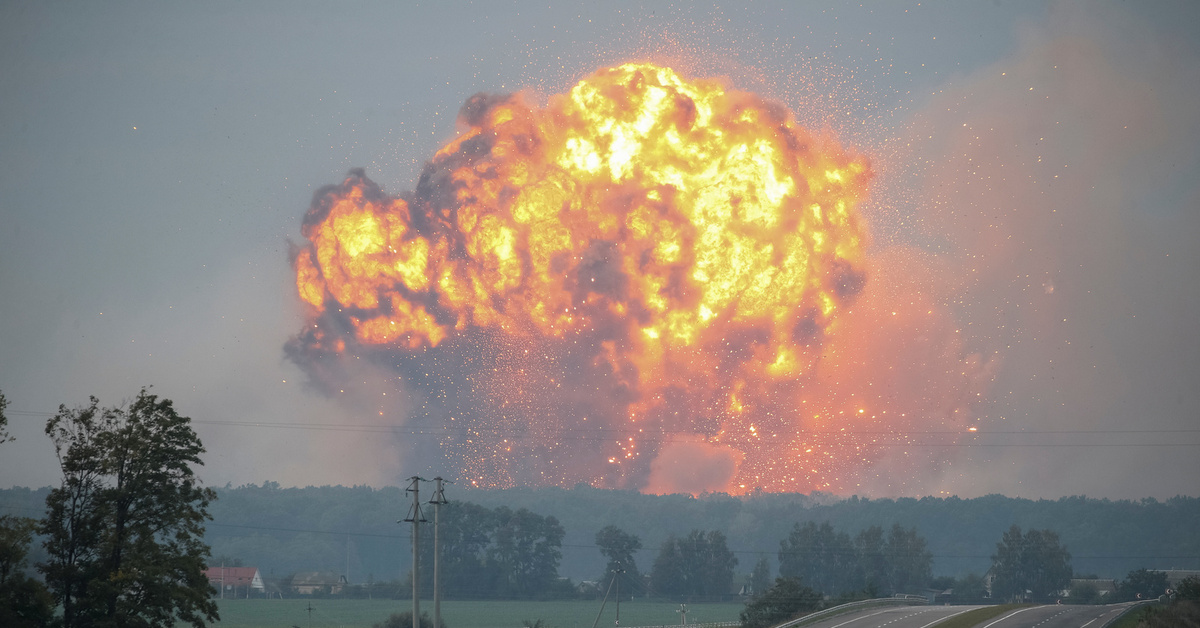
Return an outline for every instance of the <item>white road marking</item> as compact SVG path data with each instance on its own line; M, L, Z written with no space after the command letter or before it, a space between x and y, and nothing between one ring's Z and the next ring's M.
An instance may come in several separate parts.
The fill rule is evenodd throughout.
M870 617L888 612L894 609L886 609L888 610L879 611L875 613L868 615L861 616L836 625L830 628L838 628L853 622Z
M1015 615L1038 607L1029 607L1015 611L995 620L983 627L984 628L989 628L995 624L1000 622Z
M935 624L958 615L975 609L967 609L953 614L942 617L926 625L920 628L929 628Z

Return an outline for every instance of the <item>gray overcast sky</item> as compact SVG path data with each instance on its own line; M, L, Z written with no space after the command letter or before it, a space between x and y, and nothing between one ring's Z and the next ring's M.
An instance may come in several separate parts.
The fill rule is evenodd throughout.
M411 473L393 444L375 434L217 425L211 421L363 423L354 400L334 402L307 388L299 368L284 360L281 345L305 323L287 257L314 190L360 165L390 193L410 189L423 162L455 133L455 112L478 91L559 92L600 66L629 59L677 60L689 74L726 76L733 85L781 100L805 123L828 128L872 156L878 175L867 213L878 262L922 252L922 268L938 268L928 292L956 311L967 350L991 357L979 406L981 430L1042 432L998 447L957 447L939 473L865 489L865 493L1137 497L1200 493L1200 337L1195 322L1200 301L1200 115L1200 42L1192 32L1200 13L1195 3L1008 2L984 3L748 3L711 4L545 3L2 3L0 11L0 388L8 397L13 442L0 447L0 486L42 486L58 478L53 450L41 431L47 413L96 397L111 405L150 385L193 419L209 451L203 476L209 483L390 484Z

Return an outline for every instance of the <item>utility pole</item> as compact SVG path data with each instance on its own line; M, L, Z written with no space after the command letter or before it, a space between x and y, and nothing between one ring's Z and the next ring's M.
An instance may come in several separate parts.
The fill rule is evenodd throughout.
M620 581L624 573L625 573L622 565L618 563L614 572L614 578L616 586L616 616L614 626L619 627L620 625L620 602L621 598L620 589Z
M419 482L428 481L418 476L412 476L410 487L405 490L413 495L413 502L409 515L403 522L412 522L412 544L413 566L412 570L413 590L413 628L420 628L420 603L419 588L420 578L419 563L420 559L419 552L419 524L424 521L419 498Z
M440 520L440 505L447 503L443 490L443 482L452 483L440 477L435 477L435 492L429 503L434 506L434 537L433 558L434 562L433 581L434 615L433 628L441 628L440 609L440 546L439 542Z
M598 623L601 617L608 598L612 590L612 587L615 581L615 574L614 577L611 581L606 591L605 597L603 598L601 607L596 619L593 624L592 628L597 628Z

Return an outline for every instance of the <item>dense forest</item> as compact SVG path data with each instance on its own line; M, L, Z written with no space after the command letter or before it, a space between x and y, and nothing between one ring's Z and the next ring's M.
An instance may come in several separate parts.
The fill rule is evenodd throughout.
M638 569L648 573L665 542L702 530L719 531L737 562L736 573L746 576L765 557L773 575L778 574L781 545L799 524L825 524L854 537L871 527L915 529L928 545L934 577L986 573L1000 538L1010 526L1055 530L1069 553L1075 573L1120 579L1135 569L1200 569L1200 499L1183 496L1167 500L1115 501L1075 497L1038 501L993 495L975 498L868 499L796 494L658 496L585 487L482 491L448 487L443 515L469 520L473 511L493 522L523 510L561 525L561 557L558 573L575 581L602 579L607 560L596 544L597 532L610 525L638 536L640 548L632 554ZM401 488L335 487L284 488L268 483L218 489L205 539L212 547L213 565L222 561L260 567L264 576L280 578L299 571L329 571L346 575L351 583L405 579L411 567L410 525L398 522L407 516L410 503ZM37 518L44 514L47 489L0 489L0 513ZM30 556L31 564L41 560L41 547L35 543ZM431 540L431 527L426 527L421 540Z

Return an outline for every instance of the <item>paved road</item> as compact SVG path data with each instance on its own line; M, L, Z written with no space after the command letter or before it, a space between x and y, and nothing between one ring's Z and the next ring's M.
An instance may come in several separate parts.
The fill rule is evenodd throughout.
M1049 605L1024 608L980 623L974 628L1097 628L1126 608L1126 604L1121 605L1093 606ZM875 608L837 616L809 625L804 628L928 628L945 618L981 607L977 606L911 606L903 607Z
M982 623L976 628L1097 628L1125 609L1129 604L1088 606L1054 605L1038 606L1021 609L1000 617Z
M901 607L875 608L836 616L804 627L808 628L926 628L943 619L979 607L973 606L906 606Z

